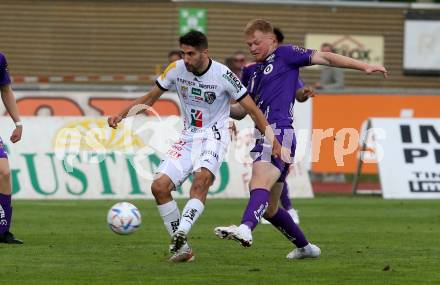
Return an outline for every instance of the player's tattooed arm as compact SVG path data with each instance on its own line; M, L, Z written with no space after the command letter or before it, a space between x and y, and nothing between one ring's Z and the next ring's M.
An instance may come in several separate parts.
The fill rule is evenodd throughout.
M376 72L381 72L387 79L387 70L383 66L379 65L374 65L363 62L347 57L333 53L329 52L323 52L317 51L312 55L311 64L326 65L336 67L352 69L363 71L367 74L370 74Z
M108 118L108 125L113 128L116 128L119 122L123 119L129 116L133 116L139 113L143 112L148 108L152 106L160 97L165 91L161 89L157 86L154 86L151 91L135 100L135 101L116 115L112 116Z
M233 103L235 104L231 104L230 109L230 117L233 119L240 120L247 116L247 111L238 103Z

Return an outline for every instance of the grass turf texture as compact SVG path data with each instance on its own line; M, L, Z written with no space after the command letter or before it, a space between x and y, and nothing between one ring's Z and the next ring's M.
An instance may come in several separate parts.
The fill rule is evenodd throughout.
M293 247L276 229L269 225L259 225L254 232L254 245L247 249L241 248L236 242L219 240L213 233L213 228L218 225L227 225L239 222L246 200L208 200L207 208L190 234L190 242L196 254L196 262L184 264L171 264L167 262L169 239L153 201L132 201L141 210L143 223L139 231L129 236L120 236L111 232L106 225L106 212L116 201L14 201L14 221L12 231L26 243L22 246L16 246L0 244L0 280L6 284L218 284L436 284L440 281L440 245L440 201L386 201L376 197L333 197L329 196L306 200L295 200L295 205L300 210L301 226L309 239L321 247L322 255L320 259L292 261L284 258ZM178 201L181 209L185 201Z

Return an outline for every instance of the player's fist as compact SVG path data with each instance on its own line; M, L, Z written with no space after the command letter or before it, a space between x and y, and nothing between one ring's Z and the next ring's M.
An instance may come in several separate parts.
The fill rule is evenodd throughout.
M11 137L10 138L11 142L14 143L18 142L21 139L22 135L22 126L17 126L12 133Z
M122 117L118 115L119 116L113 116L108 118L108 123L109 127L116 129L118 124L122 119Z

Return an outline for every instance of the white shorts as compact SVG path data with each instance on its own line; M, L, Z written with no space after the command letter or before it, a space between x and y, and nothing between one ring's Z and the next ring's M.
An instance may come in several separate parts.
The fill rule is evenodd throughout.
M179 187L188 177L189 175L203 167L208 169L215 177L218 173L225 156L230 139L229 135L229 131L227 128L219 131L214 136L211 130L209 131L201 133L191 133L187 131L183 131L179 140L171 146L166 155L165 159L162 161L157 170L157 174L165 174L171 179L174 184L175 188Z

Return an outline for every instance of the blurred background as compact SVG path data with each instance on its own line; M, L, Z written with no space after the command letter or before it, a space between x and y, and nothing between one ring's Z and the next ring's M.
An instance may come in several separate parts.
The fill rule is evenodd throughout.
M307 139L305 148L309 159L302 167L309 174L314 192L351 192L353 179L362 173L359 188L381 190L377 164L371 163L360 168L358 164L362 142L357 138L354 147L350 146L350 137L343 136L341 148L345 150L342 165L335 159L334 150L338 131L344 128L361 129L370 117L440 118L440 1L305 1L273 0L225 1L67 0L1 0L0 5L0 51L6 55L21 116L33 116L56 117L75 116L96 117L114 114L136 97L149 90L156 78L168 63L168 52L178 49L178 36L192 29L202 30L208 35L210 56L219 62L243 64L252 61L241 33L248 20L265 17L284 32L284 42L320 50L322 43L329 43L332 51L371 63L382 64L389 70L389 80L384 80L378 76L366 76L360 72L344 71L340 76L343 80L334 86L327 86L322 77L322 69L313 67L302 69L301 75L306 84L316 87L318 94L312 102L297 105L296 119L301 129L333 129L332 133L318 145ZM180 115L177 95L169 92L155 107L161 115ZM18 173L30 167L24 159L23 165L15 167L16 183L22 181ZM2 137L6 139L10 125L2 125ZM39 137L37 131L30 139L35 144ZM318 151L320 160L310 159ZM0 112L6 114L2 105ZM51 151L42 149L42 154Z

